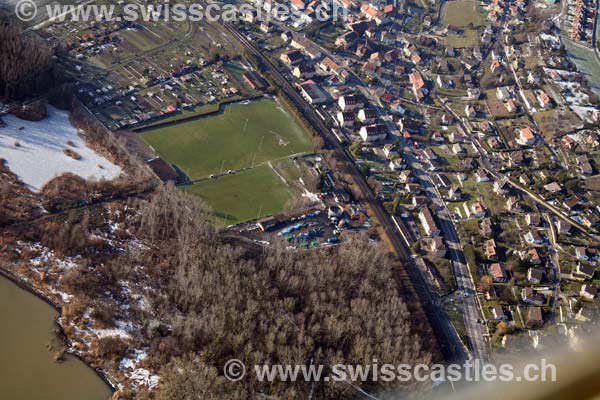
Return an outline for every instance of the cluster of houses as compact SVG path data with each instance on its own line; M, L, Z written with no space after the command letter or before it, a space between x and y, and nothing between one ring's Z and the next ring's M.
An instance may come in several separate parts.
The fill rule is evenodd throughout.
M593 42L597 7L596 0L568 0L568 7L567 20L570 24L569 36L572 40L583 43L589 46L595 46Z

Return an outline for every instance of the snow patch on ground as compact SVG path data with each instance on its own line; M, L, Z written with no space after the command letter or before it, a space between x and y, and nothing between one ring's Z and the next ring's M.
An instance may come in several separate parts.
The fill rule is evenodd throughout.
M68 112L48 106L48 115L44 120L34 122L22 120L12 115L2 115L2 120L6 123L6 127L0 128L0 157L5 159L10 170L14 173L33 191L39 191L45 183L55 177L68 172L78 175L84 179L109 180L116 178L121 172L120 168L87 146L70 122ZM76 160L68 156L63 152L67 147L80 155L82 159ZM71 141L75 146L67 146L67 141Z

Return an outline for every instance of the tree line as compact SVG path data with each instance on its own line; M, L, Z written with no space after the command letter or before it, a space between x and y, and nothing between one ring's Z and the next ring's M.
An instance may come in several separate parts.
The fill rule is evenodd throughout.
M42 40L34 35L24 34L22 25L13 18L5 17L0 20L0 96L7 100L18 100L42 93L54 85L55 80L52 55L52 49L45 45Z

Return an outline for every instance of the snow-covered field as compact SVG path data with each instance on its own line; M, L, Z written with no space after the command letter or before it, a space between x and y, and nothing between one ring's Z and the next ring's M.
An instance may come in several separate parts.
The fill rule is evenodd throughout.
M78 175L85 179L113 179L121 173L121 169L110 161L87 146L70 122L68 112L48 106L48 117L40 121L32 122L19 119L12 115L2 116L2 120L6 123L6 127L0 127L0 158L5 159L10 170L14 173L33 191L39 191L43 185L53 178L67 172ZM80 160L76 160L63 153L67 147L81 156ZM74 146L67 145L68 141L72 142Z

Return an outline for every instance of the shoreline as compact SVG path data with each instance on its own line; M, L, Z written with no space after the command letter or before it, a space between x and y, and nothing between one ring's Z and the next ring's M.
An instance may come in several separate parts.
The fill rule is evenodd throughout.
M23 290L41 300L56 310L59 315L54 321L54 325L58 330L54 333L59 340L65 345L67 354L76 358L86 365L85 366L93 371L110 389L111 393L114 394L118 389L115 384L111 381L110 377L102 368L93 368L88 361L81 356L73 351L72 345L69 340L58 320L62 314L62 306L51 299L46 293L37 290L25 280L2 267L0 267L0 276L5 278Z

